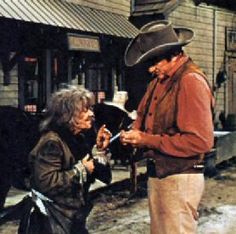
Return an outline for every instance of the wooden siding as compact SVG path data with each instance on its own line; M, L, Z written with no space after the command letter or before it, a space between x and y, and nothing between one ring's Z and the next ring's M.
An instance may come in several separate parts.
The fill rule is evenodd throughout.
M73 2L77 4L83 5L89 7L106 11L112 12L118 14L124 15L128 17L130 14L130 7L131 1L129 0L118 0L120 1L114 0L67 0L65 1Z
M174 25L188 27L193 29L195 33L194 41L187 46L186 46L185 50L192 58L203 70L207 75L212 86L216 85L215 84L215 79L218 72L224 64L224 56L226 56L226 61L228 54L225 50L225 27L236 27L235 13L227 10L215 7L204 5L195 6L192 0L182 0L177 8L170 14L168 18L172 21ZM230 100L227 100L227 83L225 83L220 88L215 90L216 106L216 112L225 111L227 114L227 102ZM216 27L213 25L216 24Z

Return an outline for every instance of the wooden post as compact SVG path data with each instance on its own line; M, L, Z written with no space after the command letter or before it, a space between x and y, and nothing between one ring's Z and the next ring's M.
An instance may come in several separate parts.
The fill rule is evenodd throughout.
M25 70L24 67L24 57L22 54L19 59L18 66L18 88L19 92L18 101L18 105L21 110L24 110L25 102L25 98L24 94L25 90L25 86L24 84L25 80L24 75L25 77L24 70Z
M130 176L131 186L130 193L132 194L136 192L137 192L137 163L134 159L134 155L136 151L134 151L131 156L130 165Z
M52 57L51 50L49 49L47 49L44 51L45 55L44 67L45 71L45 80L46 84L45 82L46 90L46 102L48 101L51 95L52 89L51 91L52 87L51 89L52 83L52 73L51 64L52 60L51 62Z

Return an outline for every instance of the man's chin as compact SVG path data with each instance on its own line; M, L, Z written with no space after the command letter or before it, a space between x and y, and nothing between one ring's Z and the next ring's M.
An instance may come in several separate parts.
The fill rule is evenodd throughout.
M93 125L93 123L91 121L89 125L88 123L88 128L86 129L91 129Z

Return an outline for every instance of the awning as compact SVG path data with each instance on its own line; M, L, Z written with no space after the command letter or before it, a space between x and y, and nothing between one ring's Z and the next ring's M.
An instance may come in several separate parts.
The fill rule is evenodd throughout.
M110 35L120 37L131 38L135 37L139 30L132 24L128 20L125 16L105 11L95 9L63 1L64 0L9 0L5 1L1 0L0 7L0 17L11 19L19 20L27 22L37 23L71 29L79 30L87 32Z

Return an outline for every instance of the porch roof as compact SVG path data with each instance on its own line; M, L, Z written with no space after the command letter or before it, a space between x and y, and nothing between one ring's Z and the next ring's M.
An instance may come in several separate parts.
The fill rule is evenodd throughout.
M0 17L28 22L37 23L47 25L78 30L95 33L102 34L110 35L118 37L131 38L135 37L139 30L131 23L128 20L125 16L101 10L91 8L79 5L61 0L10 0L8 1L1 1L0 8Z

